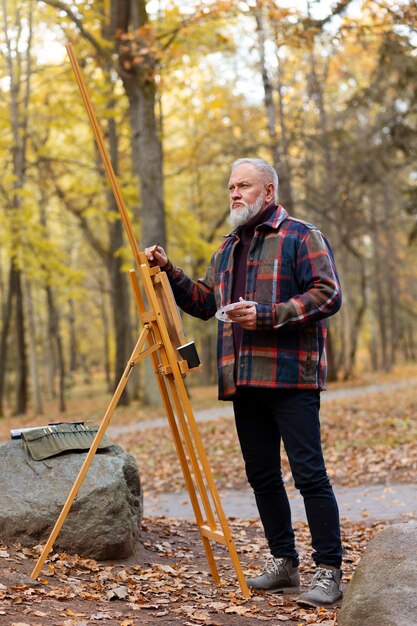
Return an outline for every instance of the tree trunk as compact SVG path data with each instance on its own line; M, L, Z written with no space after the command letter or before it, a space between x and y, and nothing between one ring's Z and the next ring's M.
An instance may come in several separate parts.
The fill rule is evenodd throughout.
M21 274L20 270L16 269L12 261L10 266L8 295L4 312L2 332L0 342L0 416L4 416L4 391L6 372L6 368L8 353L8 342L13 310L13 302L15 303L16 351L17 356L16 369L16 396L14 413L18 415L26 413L28 396L27 389L27 364L25 342L25 334L23 304L23 300L21 284Z
M215 384L217 380L216 355L216 350L217 336L210 332L203 334L200 340L202 354L201 355L201 360L204 366L201 375L203 384L210 385Z
M68 318L69 328L69 370L70 374L76 372L78 364L77 351L77 336L76 331L75 308L75 303L72 297L69 301L69 314Z
M374 372L378 370L378 343L377 336L376 321L372 299L373 294L372 291L372 281L371 277L372 273L372 265L368 257L365 261L366 283L366 291L365 295L366 299L366 310L370 332L370 337L369 348L371 368Z
M5 384L8 349L8 343L10 326L13 306L13 301L16 290L17 275L12 261L11 261L9 272L9 276L7 297L4 308L2 329L0 341L0 417L4 417L4 400Z
M398 274L397 268L399 267L399 262L397 256L397 248L395 234L390 226L390 222L392 222L392 208L393 204L390 200L390 191L388 185L384 184L382 191L382 204L384 211L384 244L387 250L384 277L385 275L386 284L388 315L390 332L389 335L390 339L389 344L389 358L391 367L395 366L397 358L398 340L398 318L397 314L398 304L397 281L396 278Z
M404 338L404 353L409 361L413 362L417 360L417 354L416 343L414 337L414 328L412 323L408 319L405 327Z
M3 51L7 67L10 88L8 92L8 103L13 141L11 150L14 180L9 208L15 213L21 209L21 192L25 184L27 142L28 138L29 103L32 69L32 58L31 54L33 2L30 0L22 13L17 7L13 16L8 16L8 11L11 7L3 0L2 7L3 13L4 47ZM16 261L18 255L19 239L19 232L13 231L12 249L11 282L13 288L9 295L11 308L13 296L17 297L15 303L16 307L17 357L15 414L26 413L27 403L27 368L25 338L25 329L22 286L22 277ZM7 360L7 334L9 330L9 323L3 324L1 345L2 349L1 358ZM24 30L24 36L19 37L19 46L15 45L14 36L10 34L8 26L11 21L13 31L18 30L21 36ZM0 413L3 392L5 365L0 372Z
M155 108L155 87L151 84L141 84L136 77L123 72L122 79L129 102L129 108L132 133L132 155L133 165L140 181L140 192L141 206L139 215L141 227L141 246L145 247L157 243L166 248L166 236L165 211L163 197L162 150L156 127Z
M39 370L39 362L37 348L37 333L31 285L27 277L24 282L25 288L25 298L27 310L28 332L29 360L30 377L32 385L33 403L35 414L42 415L43 411Z
M55 343L59 377L59 410L64 413L66 409L65 396L65 370L64 355L60 330L59 315L54 300L52 289L49 285L46 287L46 291L48 310L48 314L49 326L48 330Z
M102 321L103 331L103 356L105 376L106 384L108 392L111 393L112 391L111 375L110 358L110 327L105 299L104 289L104 285L100 284L100 312Z
M290 163L288 133L284 103L282 77L282 61L277 54L278 65L277 76L277 88L279 111L279 115L282 143L282 155L281 172L280 176L281 182L284 180L286 192L286 206L289 213L294 215L295 207L294 198L292 188L292 173Z
M16 294L16 338L17 352L16 375L16 397L14 415L21 415L26 413L28 397L27 372L27 360L25 340L25 330L22 285L22 275L20 270L17 271Z
M366 279L363 262L360 264L361 270L360 279L361 283L360 298L360 302L356 309L354 319L351 325L350 334L349 351L347 355L347 361L345 370L344 379L347 380L351 378L355 369L356 355L357 351L359 334L366 311L366 304L367 300L366 293Z
M279 176L279 195L281 203L286 207L289 212L293 212L293 204L291 183L286 159L282 158L279 147L279 138L277 132L277 119L273 87L267 71L265 55L265 29L262 6L258 1L255 11L255 15L258 40L258 45L260 60L260 67L264 90L264 98L267 120L267 128L270 141L270 147L274 166Z
M126 0L113 0L113 12L114 20L112 26L119 55L119 72L129 104L131 132L131 143L133 170L139 180L140 210L138 216L141 228L141 247L158 243L166 249L166 223L163 193L163 167L162 146L157 124L155 71L157 60L152 50L154 44L152 30L147 28L149 24L145 0L137 0L133 2ZM143 402L151 406L161 405L161 400L150 359L145 359L143 381L144 385ZM132 50L136 46L147 51L142 60L138 63Z
M319 122L318 127L324 166L323 171L323 184L325 193L323 198L325 211L330 213L335 204L336 194L336 184L333 160L328 130L329 126L322 85L323 80L318 78L314 48L313 47L309 56L310 64L309 89L310 95L317 107L319 114ZM333 227L333 234L337 235L337 230Z
M133 343L131 335L130 294L127 275L122 269L122 258L119 253L124 244L123 231L123 225L118 212L118 208L113 195L109 189L107 193L107 203L111 212L117 214L117 218L109 222L109 247L110 251L109 260L109 266L111 285L111 292L113 320L116 338L116 349L114 375L114 389L117 386L126 366L127 360L133 348ZM108 136L111 160L116 176L118 173L118 137L114 118L110 117L108 121ZM129 400L127 388L120 399L120 404L128 404ZM108 104L109 109L115 106L112 97Z
M153 38L152 30L147 28L149 24L145 0L113 0L115 16L113 25L119 56L119 72L129 104L133 170L138 175L141 207L139 216L141 223L141 242L144 247L159 242L161 246L166 247L166 234L165 211L163 195L163 162L161 141L158 131L156 111L156 96L155 71L157 60L152 50ZM147 51L141 62L137 62L133 50L136 45ZM130 41L132 48L127 47Z
M375 204L372 202L370 208L371 232L373 255L374 281L376 304L376 316L378 321L379 335L379 341L381 360L380 368L389 371L388 343L386 317L386 303L383 285L384 277L381 273L381 241L379 229L377 221Z
M322 159L322 165L319 177L314 192L317 196L312 200L315 205L319 204L322 208L321 212L324 232L329 233L332 247L340 250L338 257L338 267L344 292L343 306L340 313L341 325L341 348L339 356L335 360L339 368L343 367L345 379L351 376L355 359L359 328L354 328L353 323L354 318L363 320L363 300L364 296L362 288L359 310L355 311L353 298L349 288L350 282L343 278L349 276L349 263L348 259L349 249L360 263L359 255L350 247L349 242L340 238L340 217L336 214L337 201L337 180L335 175L332 148L329 135L329 124L322 85L324 80L318 77L314 47L312 47L309 57L310 64L309 85L309 94L317 108L319 117L317 125L318 129L316 139ZM317 150L317 146L312 146L312 150Z
M327 364L327 379L329 382L333 382L337 381L338 377L338 372L336 363L335 358L333 342L333 337L332 324L330 320L328 328L326 342Z
M46 348L44 354L44 360L46 375L46 380L49 397L54 401L57 397L55 380L56 370L56 362L53 338L50 333L50 329L52 324L50 317L51 313L47 305L47 318L48 316L46 331L45 344Z

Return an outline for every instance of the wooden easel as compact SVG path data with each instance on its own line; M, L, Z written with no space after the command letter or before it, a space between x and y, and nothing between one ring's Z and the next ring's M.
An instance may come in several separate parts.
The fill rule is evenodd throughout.
M93 129L96 141L121 215L137 266L141 285L146 298L147 307L139 285L136 271L132 269L129 273L132 288L143 329L112 398L91 447L46 544L31 575L33 579L37 578L76 497L102 438L106 430L135 365L145 358L150 356L164 407L207 558L214 581L219 584L220 578L210 542L217 542L227 546L242 592L245 597L250 596L230 530L222 507L184 383L184 376L189 370L188 362L180 357L176 349L186 342L181 320L166 273L161 271L159 267L150 267L145 254L139 250L115 174L71 43L66 46L77 82Z

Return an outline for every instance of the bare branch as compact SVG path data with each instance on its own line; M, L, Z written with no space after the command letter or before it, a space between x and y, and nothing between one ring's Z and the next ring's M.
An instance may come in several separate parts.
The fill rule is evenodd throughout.
M64 12L77 27L79 31L83 38L90 42L97 52L102 56L106 56L106 51L101 45L97 39L88 31L84 27L82 19L76 16L74 12L69 8L69 6L59 0L41 0L46 4L60 10Z

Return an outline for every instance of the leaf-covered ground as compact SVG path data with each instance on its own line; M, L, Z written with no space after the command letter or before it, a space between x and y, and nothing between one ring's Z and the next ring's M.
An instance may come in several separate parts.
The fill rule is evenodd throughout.
M407 388L330 401L323 403L321 414L322 436L328 472L334 484L350 486L381 483L413 482L417 473L417 383ZM169 492L184 489L184 481L168 426L164 428L151 428L141 432L121 434L112 438L137 458L145 490ZM199 424L199 429L216 483L219 488L240 488L246 484L241 455L232 417L221 417L222 404L219 405L219 418L210 422ZM287 482L291 482L290 470L283 454L283 471Z
M212 584L201 540L195 523L166 518L151 517L144 520L141 544L136 554L122 563L101 563L67 554L53 554L43 569L38 583L28 577L39 553L37 549L0 545L0 626L92 626L97 623L113 626L161 625L166 626L249 626L265 622L273 625L304 626L308 624L330 626L337 625L337 609L300 609L296 603L296 597L256 594L246 601L240 593L228 552L219 543L212 546L223 582L220 586ZM349 485L379 483L414 482L417 468L417 383L404 389L324 402L322 408L322 431L328 470L334 483ZM184 483L168 426L112 437L137 458L145 491L184 491ZM221 416L220 410L219 418L198 426L218 488L238 488L246 485L233 419ZM230 524L245 574L253 574L265 559L265 541L258 521L231 519ZM343 519L344 567L344 584L348 582L369 540L383 525L363 522L355 524ZM301 522L296 524L297 545L302 559L302 582L306 587L312 575L308 528ZM112 425L153 418L155 414L146 415L131 408L122 411L120 422L116 414ZM192 403L195 408L208 406L213 399L212 391L192 391ZM5 419L0 426L0 439L6 440L11 421ZM67 418L85 416L81 403L74 406ZM284 464L284 471L289 487L291 482L288 466ZM56 421L56 414L36 421Z
M95 624L106 626L137 626L141 625L182 626L250 626L264 622L272 625L303 626L310 624L329 626L336 624L337 609L301 609L295 602L296 596L283 596L258 593L245 600L237 587L228 552L217 543L214 551L222 580L219 586L213 584L207 573L208 568L195 524L166 518L146 518L143 527L143 543L137 554L122 563L102 563L62 553L52 555L36 583L29 577L39 553L39 548L28 549L17 546L0 546L0 624L10 626L36 625L67 626L91 626ZM230 525L245 573L254 573L264 555L264 542L260 525L254 521L231 520ZM372 526L361 524L344 524L344 543L345 551L344 582L348 581L368 541L383 526L379 523ZM296 523L297 544L301 555L309 553L309 534L305 523ZM307 584L314 572L305 565L301 568L303 586ZM302 563L308 563L310 559L304 558Z

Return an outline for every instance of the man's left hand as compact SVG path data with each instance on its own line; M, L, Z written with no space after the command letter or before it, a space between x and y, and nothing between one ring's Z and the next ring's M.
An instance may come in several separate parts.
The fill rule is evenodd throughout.
M256 321L257 315L256 310L256 306L252 304L246 304L243 298L239 298L240 304L236 305L233 309L227 312L228 316L232 322L238 323L246 330L256 330Z

